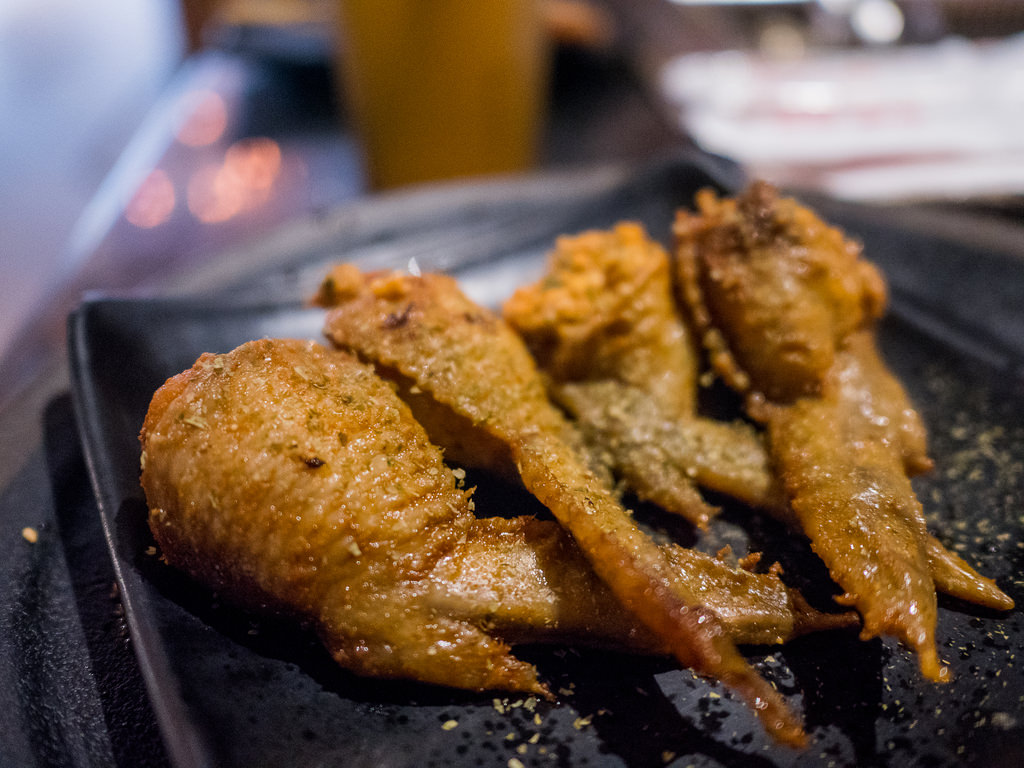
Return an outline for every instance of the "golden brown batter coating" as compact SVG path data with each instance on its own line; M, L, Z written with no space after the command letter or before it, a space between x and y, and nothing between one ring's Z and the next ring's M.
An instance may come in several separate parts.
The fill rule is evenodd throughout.
M525 517L509 519L497 517L476 520L459 549L439 561L431 576L441 586L431 594L431 605L449 615L463 617L487 628L488 632L511 643L559 641L649 653L668 653L666 647L624 610L605 584L598 579L577 546L556 522ZM675 577L715 612L734 641L743 644L778 644L808 632L859 626L855 613L823 614L809 607L798 592L786 588L775 572L757 573L732 567L714 556L668 544L662 548L673 567Z
M154 396L141 436L145 460L142 481L151 511L150 524L166 559L200 580L248 605L283 610L314 622L339 664L360 674L408 678L473 689L504 688L543 692L532 667L511 657L506 646L469 623L436 613L421 599L432 590L431 569L458 546L473 521L468 497L393 391L370 370L346 355L304 342L257 341L224 355L203 355L191 369L168 381Z
M885 289L878 271L860 257L860 248L793 201L780 198L771 186L758 182L736 200L720 200L709 191L698 196L698 214L679 212L675 226L681 292L717 372L747 398L749 413L766 425L772 459L786 489L793 515L845 593L841 602L856 606L864 619L864 637L890 633L917 651L923 675L936 680L945 677L935 647L936 597L932 572L940 573L940 584L983 601L1009 601L962 563L940 555L943 547L926 533L924 517L908 476L929 468L924 427L904 391L876 353L873 325L884 309Z
M668 255L662 246L650 239L639 224L621 223L608 231L589 231L573 237L560 236L550 257L546 273L537 283L518 289L503 306L504 318L520 333L541 369L556 382L611 380L646 391L668 413L692 414L695 409L698 368L697 349L677 312Z
M802 727L774 688L756 674L737 651L715 614L702 605L698 595L673 583L672 568L664 553L645 535L565 439L569 426L547 398L543 381L522 341L500 318L467 300L450 277L429 274L416 278L396 273L369 275L360 280L351 272L334 270L329 278L331 295L337 302L327 318L325 333L337 346L353 350L387 370L396 370L438 400L508 445L524 484L570 532L594 570L625 607L664 644L680 662L698 672L720 679L750 702L768 730L781 741L798 745L806 740Z
M698 215L680 211L675 222L676 250L683 294L715 369L738 391L756 390L772 401L787 402L804 395L817 395L834 360L837 347L852 330L868 325L882 313L886 298L885 284L874 266L860 258L860 248L791 199L780 198L772 186L758 181L737 199L719 199L708 189L697 194Z
M545 275L536 283L519 289L504 306L504 316L521 335L548 379L552 396L573 418L591 447L606 457L615 474L642 499L651 501L704 527L715 512L698 493L694 483L752 502L773 492L755 483L772 477L765 470L759 438L744 425L716 422L696 416L698 359L693 340L676 307L668 254L636 224L622 223L609 231L594 231L558 239Z
M499 688L544 693L532 667L511 657L505 642L569 640L643 652L664 652L664 646L626 612L590 568L577 547L556 523L531 519L474 519L468 497L405 406L371 370L346 354L306 342L258 340L224 355L203 355L191 369L171 379L155 394L141 434L144 457L142 481L151 510L150 524L166 559L233 600L259 609L280 611L313 622L340 664L360 674L399 677L472 689ZM708 556L673 547L665 550L677 576L712 606L733 638L746 643L777 643L803 632L849 625L851 616L826 616L810 610L773 575L737 571Z
M781 486L771 470L762 437L749 425L742 422L726 422L694 416L686 417L668 415L640 388L621 386L611 380L567 383L557 387L556 400L571 414L592 451L600 450L612 456L616 471L639 497L686 517L699 526L706 525L708 517L694 517L690 494L695 493L690 481L759 508L773 510L786 508L786 501Z
M834 396L801 398L789 406L768 410L767 427L772 454L780 467L793 511L814 548L827 564L834 579L846 590L839 602L856 607L864 619L863 638L893 633L918 652L922 673L934 680L942 676L934 635L937 612L936 597L925 545L926 532L923 512L904 469L900 451L871 433L871 424L858 409L858 399L846 397L842 383ZM841 380L859 379L856 353L845 348L837 353L836 366Z

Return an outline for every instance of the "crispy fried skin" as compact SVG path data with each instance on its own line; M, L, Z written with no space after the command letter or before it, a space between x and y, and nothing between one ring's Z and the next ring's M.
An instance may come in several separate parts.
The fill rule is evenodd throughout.
M750 483L767 477L757 436L747 427L701 419L696 413L697 355L691 335L676 307L668 255L638 224L622 223L610 231L590 231L577 236L559 238L549 258L547 273L536 283L519 289L504 306L504 316L520 334L550 382L551 395L574 419L589 444L605 455L615 474L640 497L705 527L715 511L698 493L694 483L751 502L772 492ZM751 467L747 459L763 462Z
M511 643L560 641L648 653L668 653L664 645L625 610L591 568L575 543L556 522L526 517L508 519L499 517L478 519L469 530L466 540L453 554L440 559L431 577L444 586L431 594L431 604L448 615L459 616L487 627L487 631ZM859 621L854 613L824 614L809 607L798 592L789 590L774 572L756 573L731 567L714 556L668 544L662 548L673 567L674 576L712 608L734 641L743 644L778 644L808 632L856 626Z
M929 535L925 542L925 546L934 582L938 590L955 598L1000 611L1008 611L1015 607L1014 600L1001 590L994 581L978 574L972 567L961 558L944 547L937 539Z
M543 382L523 342L501 318L467 299L451 277L430 273L417 278L397 273L361 275L344 266L328 275L331 297L337 301L327 318L324 332L335 344L411 380L438 400L508 445L525 487L547 506L575 540L591 566L620 602L686 666L718 679L739 693L756 711L767 730L784 743L803 744L806 738L801 725L779 694L744 661L716 615L702 604L697 593L674 579L672 566L665 554L640 529L564 438L571 429L548 399Z
M238 602L311 620L340 664L360 674L405 678L472 689L499 688L545 693L534 669L511 656L505 642L569 640L634 651L665 652L662 644L626 612L594 573L574 543L556 523L525 518L476 520L467 496L404 404L371 370L348 355L305 342L259 340L224 355L203 355L193 368L169 380L155 394L141 434L144 457L142 481L151 510L150 523L166 560ZM843 620L811 611L773 575L739 572L705 555L670 547L665 550L678 578L687 583L721 615L727 631L741 643L776 643L806 631L842 626Z
M411 679L473 689L502 688L544 693L533 668L511 656L506 645L468 622L433 611L422 598L434 588L429 576L439 559L451 555L473 523L468 498L395 393L368 368L347 355L301 342L257 341L222 356L203 355L191 369L170 380L155 394L140 437L145 458L142 482L150 509L150 525L167 561L244 604L282 610L313 622L339 664L360 674Z
M801 396L819 394L826 375L833 364L837 347L852 330L865 326L882 314L886 298L884 280L872 264L860 258L860 248L791 199L780 199L772 186L758 181L737 199L719 199L708 189L697 194L698 215L680 211L674 225L678 269L683 296L715 369L739 392L755 390L773 402L789 402Z
M562 386L562 401L571 403L570 411L580 414L580 424L592 443L606 445L617 441L629 445L619 453L625 460L635 462L632 471L650 476L648 487L672 490L673 474L660 479L658 475L666 465L681 466L686 473L703 478L721 476L704 484L736 499L768 512L781 521L798 529L800 524L790 507L785 490L773 473L768 452L761 439L751 432L746 440L739 425L723 424L724 433L716 434L719 423L708 419L679 422L659 420L654 403L646 397L632 396L636 390L616 390L620 400L616 408L603 408L610 397L577 396L576 389L607 387L607 381ZM1013 608L1014 603L993 581L977 573L969 564L947 549L929 533L924 540L931 575L938 591L990 609L1005 611ZM655 503L661 503L660 497L653 492L649 499Z
M781 469L794 514L816 550L845 591L839 602L856 607L864 619L863 638L892 633L917 651L923 675L935 680L942 676L933 635L938 611L925 543L926 533L923 512L904 469L900 452L870 432L870 424L858 410L858 400L844 397L842 384L835 395L800 399L791 405L768 410L767 427L771 450ZM858 375L856 354L851 350L838 351L836 364L841 378Z
M639 497L682 515L688 486L681 486L681 478L693 478L702 486L759 508L772 511L787 509L785 495L771 468L762 438L748 425L741 422L722 422L700 417L679 418L667 417L650 397L639 388L621 387L611 380L567 383L558 387L557 399L577 420L578 426L590 445L599 447L615 456L615 467ZM699 525L705 521L689 518Z
M620 223L610 231L589 231L573 237L561 236L550 255L547 272L537 283L518 289L503 306L504 317L520 333L541 369L557 382L608 380L643 389L669 413L693 414L696 406L697 354L690 334L677 313L672 288L668 254L636 223Z
M793 515L845 593L842 602L856 606L864 619L863 635L892 634L917 651L923 675L935 680L944 677L934 641L936 608L934 572L941 587L984 603L1006 605L1008 598L963 563L941 555L942 546L927 534L921 506L913 492L908 475L930 468L923 425L901 386L885 366L875 348L873 325L884 309L885 289L878 271L860 257L859 248L794 201L780 198L771 186L758 182L736 200L720 200L708 191L698 196L699 214L679 213L675 227L681 292L717 372L747 398L749 413L766 424L771 455L788 495Z

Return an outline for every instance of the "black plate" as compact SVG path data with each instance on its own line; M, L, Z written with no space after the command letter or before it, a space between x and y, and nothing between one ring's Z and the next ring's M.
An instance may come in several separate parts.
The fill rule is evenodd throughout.
M444 269L458 275L481 302L493 303L536 273L555 234L637 218L664 239L675 207L689 204L696 188L710 184L730 191L738 182L727 166L690 156L633 175L607 169L588 174L379 200L290 228L259 248L227 256L192 283L221 289L201 297L154 300L97 299L85 303L69 322L76 407L87 455L137 654L172 761L177 766L436 766L463 765L722 766L1024 765L1024 628L1018 611L996 616L942 597L938 630L941 655L951 663L955 680L942 686L922 681L909 654L888 640L859 641L853 633L838 632L809 637L781 648L747 648L748 655L805 715L812 742L803 752L768 743L751 714L721 688L663 661L563 648L522 650L561 695L557 704L358 679L336 668L314 640L294 627L236 612L153 557L138 474L138 430L153 390L205 351L226 351L248 339L265 336L319 338L321 315L300 303L330 261L343 258L371 266L405 266L413 255L422 269ZM920 406L931 431L938 470L916 483L935 535L999 582L1019 603L1024 596L1024 445L1022 361L1024 275L1018 253L970 241L984 230L942 236L897 227L880 212L820 202L829 217L865 239L869 254L892 275L894 310L882 329L883 350ZM751 546L784 563L787 576L822 601L831 594L819 563L773 522L729 506L708 536L676 527L688 542L710 549L728 541L739 553ZM655 524L670 524L651 510L639 510Z

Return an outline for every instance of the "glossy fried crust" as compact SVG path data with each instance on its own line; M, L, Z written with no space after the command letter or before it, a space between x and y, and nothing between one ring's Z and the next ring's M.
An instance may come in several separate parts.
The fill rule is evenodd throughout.
M225 355L203 355L191 369L170 380L155 394L140 437L145 458L142 482L150 508L150 525L166 559L236 601L285 611L314 622L338 662L359 674L410 678L468 688L505 688L542 691L531 666L511 658L506 647L469 623L434 613L420 598L429 591L429 574L439 560L455 549L473 521L467 496L394 392L368 368L347 355L303 342L256 341Z
M579 429L595 451L600 450L614 457L614 466L629 488L641 498L686 517L699 526L706 524L708 519L694 514L701 509L691 502L692 482L758 508L781 513L787 509L783 489L773 473L761 435L745 422L725 422L693 416L681 417L667 414L641 389L620 387L608 381L563 384L558 389L557 400L575 419Z
M473 689L497 688L545 693L534 669L511 656L505 642L573 641L647 653L666 653L665 646L626 611L596 575L574 543L556 523L525 518L476 520L466 493L392 389L349 355L304 342L258 340L224 355L203 355L191 369L169 380L154 396L141 435L144 460L142 482L150 507L150 523L165 559L228 598L262 611L276 610L313 623L340 664L360 674L403 678ZM740 572L713 558L672 547L665 550L679 583L700 595L722 618L729 635L743 643L777 643L804 632L849 625L851 619L813 612L773 574Z
M592 231L558 238L544 276L537 283L518 289L503 307L503 315L525 341L541 369L556 382L612 380L647 391L667 412L684 414L694 412L698 366L696 348L676 309L668 254L661 245L651 240L639 224L621 223L608 231Z
M719 200L711 191L700 194L697 214L679 212L675 228L681 292L717 373L747 397L748 412L766 425L771 457L797 521L845 594L840 601L856 607L864 619L864 635L892 634L917 651L923 675L936 680L945 676L935 646L935 572L942 587L1003 608L1013 603L960 560L956 564L926 530L922 509L910 485L909 475L930 468L924 426L905 393L876 351L873 324L883 311L885 291L878 271L861 257L859 247L792 200L781 198L768 184L756 183L736 200Z
M757 504L780 502L779 493L764 463L764 451L757 436L745 425L713 421L697 416L698 358L694 341L677 308L668 253L637 224L622 223L607 231L594 231L559 238L544 275L535 283L517 290L504 307L504 316L523 338L549 382L551 395L573 418L594 453L605 458L620 482L635 494L704 527L716 511L698 494L697 485Z
M516 291L503 308L504 317L523 339L547 379L551 396L574 418L593 454L604 460L614 475L639 497L681 515L703 528L717 511L705 502L697 490L691 470L707 462L695 461L688 451L681 460L631 438L673 419L692 421L696 403L697 355L690 334L676 311L667 252L636 223L619 223L614 229L559 237L543 278ZM653 401L656 410L635 410L629 404L644 401ZM674 447L693 448L690 442L675 440ZM643 420L647 414L658 414L656 423ZM657 471L650 470L649 461L656 460Z
M781 741L798 744L806 740L801 725L776 691L752 670L735 648L718 619L697 597L673 582L672 566L662 551L646 536L566 441L568 426L547 398L544 383L520 338L498 317L467 300L451 278L430 273L417 278L396 273L365 276L361 283L352 275L333 271L330 278L336 303L327 318L325 333L334 343L410 379L433 397L507 444L525 485L571 534L597 574L622 604L684 664L700 673L716 677L742 695L756 710L766 728Z
M648 653L668 654L668 649L624 608L590 567L574 541L554 522L525 517L512 518L493 517L476 520L461 548L440 560L432 576L442 588L431 594L431 603L449 615L465 617L487 627L489 632L512 643L557 641ZM664 551L682 588L697 595L714 611L734 642L745 644L778 644L809 632L857 626L859 621L854 613L824 614L810 608L798 593L787 588L775 572L757 573L730 565L716 557L673 545L664 545Z
M757 181L737 199L720 199L708 189L697 194L697 214L679 211L673 228L684 299L717 371L735 388L745 392L753 388L774 402L787 402L801 396L818 394L843 339L854 329L869 326L884 310L887 294L882 276L873 265L861 258L861 247L790 198L780 198L772 185Z
M922 510L904 468L901 451L871 431L871 422L863 416L860 399L852 392L870 385L858 363L857 346L872 343L864 331L837 353L836 372L841 382L835 395L817 398L802 398L790 406L771 410L767 424L771 450L781 470L793 511L811 542L845 592L839 601L857 608L864 620L863 637L892 633L918 652L922 673L936 680L942 676L934 638L937 604L926 548L927 534Z

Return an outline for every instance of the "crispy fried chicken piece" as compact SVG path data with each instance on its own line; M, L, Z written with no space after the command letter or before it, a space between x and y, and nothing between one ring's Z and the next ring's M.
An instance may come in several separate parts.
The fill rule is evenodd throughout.
M486 627L488 632L510 643L558 641L646 653L668 653L668 648L624 610L605 584L599 580L573 540L556 522L528 517L505 518L493 517L475 520L457 551L440 560L430 576L440 585L430 598L434 608ZM774 570L762 574L734 568L716 557L670 544L661 547L673 568L674 577L701 598L717 615L731 638L739 644L779 644L805 633L857 626L860 621L854 612L824 614L810 607L800 593L785 586Z
M537 283L518 289L503 306L504 317L520 333L541 369L557 382L599 380L610 380L643 389L669 413L692 414L696 406L698 359L693 342L675 307L668 254L661 245L650 239L640 224L624 222L607 231L589 231L576 236L560 236L549 256L548 269Z
M784 485L796 520L845 593L840 602L855 606L864 619L863 637L890 633L916 650L923 675L938 680L946 676L935 647L935 573L944 589L1007 607L1013 603L987 580L974 573L927 534L922 510L908 476L930 468L923 424L897 380L884 365L875 348L873 324L885 308L885 287L879 272L861 257L859 247L792 200L780 198L772 186L757 182L736 200L720 200L709 190L698 195L699 214L679 212L675 226L681 292L717 372L747 398L748 412L766 425L771 456Z
M883 278L874 266L860 257L860 247L791 199L780 199L772 186L759 181L736 200L720 200L708 189L697 194L698 215L679 211L674 226L681 293L715 370L738 392L758 392L772 402L790 402L799 397L819 394L841 343L854 329L867 326L882 314L887 296Z
M913 491L899 451L873 433L845 385L860 375L854 339L836 355L837 392L830 396L800 398L793 404L769 411L767 426L772 454L778 462L794 513L815 550L826 562L832 574L845 591L838 602L856 607L864 619L863 638L892 633L918 652L922 673L934 680L943 677L935 645L934 630L937 614L936 596L925 544L926 531L922 508ZM855 344L870 343L869 332L859 331Z
M775 689L757 675L738 652L717 617L693 591L673 581L673 569L667 557L637 525L564 437L572 429L548 399L542 379L521 339L499 317L467 300L449 276L430 274L417 278L396 273L363 276L343 266L328 276L329 288L321 291L321 303L328 294L334 301L324 332L336 345L353 351L386 370L395 370L475 425L507 445L525 487L545 505L573 537L597 574L627 609L664 644L680 662L702 674L715 677L740 694L755 709L767 730L782 742L801 745L806 738L801 725Z
M595 442L601 444L616 441L624 446L620 454L621 460L634 462L632 472L648 474L651 487L666 486L675 481L672 471L664 477L658 477L664 466L697 466L696 476L704 478L722 474L718 481L705 483L736 499L768 512L777 519L796 528L800 526L772 469L770 456L762 441L752 433L746 440L735 424L723 425L727 431L716 440L704 440L718 422L704 418L691 422L666 421L659 418L656 403L632 390L623 390L606 381L585 384L588 388L613 387L620 400L619 407L605 408L602 403L611 401L611 393L604 397L581 397L573 400L572 412L576 412ZM932 577L938 590L951 596L995 610L1010 610L1014 603L993 581L979 574L961 558L948 550L930 534L926 534L924 544ZM572 387L562 389L562 398L573 397L576 393ZM651 500L657 503L658 498L652 494Z
M704 527L715 512L697 492L695 483L752 503L779 491L763 465L764 453L753 430L744 425L724 423L697 417L697 353L690 333L679 314L673 289L668 254L636 223L621 223L609 231L594 231L558 239L545 275L536 283L519 289L504 305L504 316L520 334L550 382L551 395L573 418L590 445L600 448L617 476L639 496ZM755 486L766 477L774 488Z
M683 480L693 478L704 488L722 493L750 505L771 511L786 509L785 496L769 465L767 453L761 436L750 426L741 422L724 422L701 417L679 418L667 417L647 394L638 388L622 387L611 381L567 383L558 389L557 399L577 420L580 429L594 449L599 446L614 456L616 469L638 496L679 514L685 513L678 499ZM705 520L691 518L695 524L702 527Z
M440 560L455 551L473 521L468 497L393 391L368 368L347 355L303 342L257 341L224 355L203 355L193 368L169 380L154 396L141 433L144 463L141 481L150 507L150 526L167 561L245 605L283 611L314 623L338 664L362 675L406 678L470 689L500 688L544 693L533 667L512 657L506 645L467 621L434 611L426 600L435 586L429 575Z
M167 561L239 603L294 615L315 625L340 664L360 674L399 677L472 689L498 688L546 693L533 668L512 657L505 643L569 640L634 651L665 652L661 643L626 612L589 567L573 541L555 523L528 518L475 518L466 493L396 394L367 367L345 353L298 341L257 341L223 355L203 355L191 369L169 380L154 396L141 435L144 468L142 475L153 531ZM737 571L708 556L671 546L665 549L678 579L691 582L739 643L777 643L804 632L849 624L849 620L812 611L774 575Z

